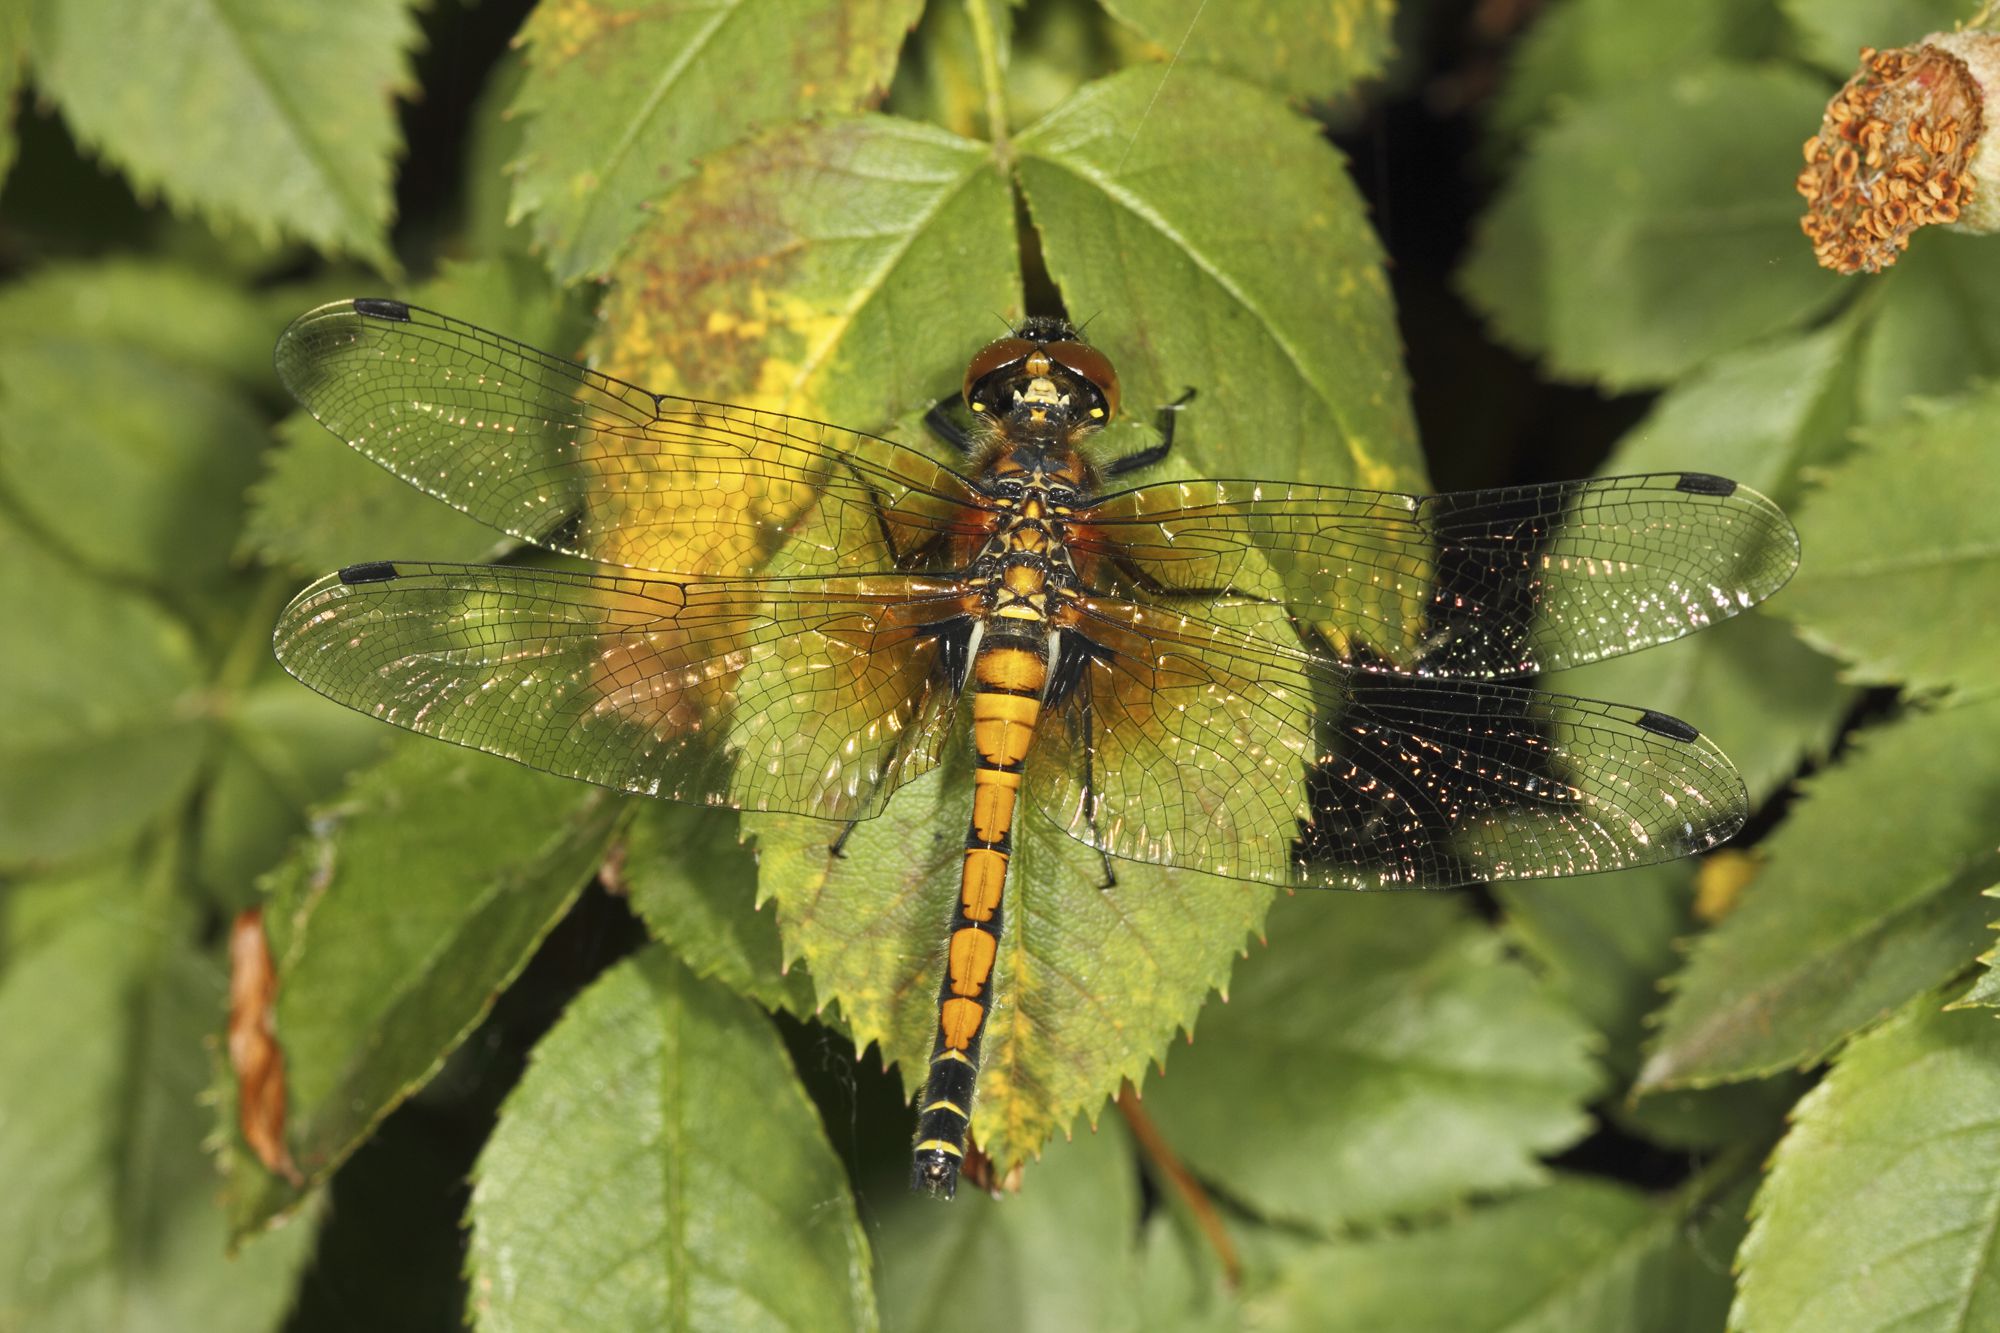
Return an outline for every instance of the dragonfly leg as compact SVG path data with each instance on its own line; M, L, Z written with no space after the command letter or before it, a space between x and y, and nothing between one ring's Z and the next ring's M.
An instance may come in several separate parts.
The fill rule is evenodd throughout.
M1059 704L1067 694L1076 697L1076 725L1084 734L1084 809L1090 812L1090 844L1098 850L1098 861L1104 862L1104 881L1097 889L1117 889L1119 872L1112 869L1112 855L1104 850L1104 839L1098 836L1098 782L1096 737L1098 729L1090 711L1090 653L1085 647L1057 657L1055 682L1050 685L1050 697ZM1083 641L1066 634L1063 648Z
M1243 594L1228 586L1204 586L1184 588L1173 588L1162 584L1129 559L1121 557L1113 561L1115 567L1140 590L1155 600L1196 599L1206 600L1224 596L1266 604L1276 604L1276 599Z
M1196 390L1190 387L1175 401L1162 407L1155 421L1161 438L1156 445L1109 463L1104 470L1107 477L1117 477L1156 464L1168 456L1175 433L1175 425L1179 410L1195 396Z
M948 410L951 404L956 401L956 397L945 397L934 404L925 415L924 424L934 437L963 454L970 452L971 440L970 433L951 416Z
M895 567L900 570L914 569L941 547L943 533L935 535L909 551L898 550L895 536L887 515L887 509L874 485L856 468L851 460L847 460L848 470L856 482L866 491L880 536Z
M947 630L940 633L941 652L936 671L914 711L912 725L907 725L899 731L874 786L877 797L889 775L898 772L908 749L922 729L915 721L925 716L935 690L949 690L954 698L964 682L964 656L969 634ZM828 847L829 856L837 859L844 858L846 844L859 824L872 815L848 820L837 837ZM875 798L871 798L870 807L875 807Z
M900 569L903 557L897 548L894 534L887 517L886 509L879 494L869 480L860 473L851 460L846 461L848 469L856 482L864 488L868 496L870 508L875 518L879 534L892 561Z

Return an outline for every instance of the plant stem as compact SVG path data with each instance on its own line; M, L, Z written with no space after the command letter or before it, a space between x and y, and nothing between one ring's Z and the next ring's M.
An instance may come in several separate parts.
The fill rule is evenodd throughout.
M1122 1086L1116 1104L1144 1151L1163 1177L1179 1193L1222 1264L1225 1281L1232 1290L1241 1284L1241 1260L1213 1201L1202 1186L1186 1169L1142 1107L1135 1088L1128 1080Z
M1001 162L1007 161L1011 153L1008 137L1004 82L998 38L986 0L966 0L966 8L979 58L980 77L985 94L988 135Z

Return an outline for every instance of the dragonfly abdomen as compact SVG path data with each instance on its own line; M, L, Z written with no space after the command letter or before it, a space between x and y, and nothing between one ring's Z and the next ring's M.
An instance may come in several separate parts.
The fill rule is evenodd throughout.
M1004 917L1002 904L1011 852L1011 830L1025 762L1041 710L1048 669L1045 630L1028 618L995 618L982 636L970 675L970 700L975 758L973 810L967 835L960 891L951 922L945 975L940 989L938 1030L920 1106L913 1174L916 1189L951 1197L965 1149L985 1021L989 1013L993 970Z

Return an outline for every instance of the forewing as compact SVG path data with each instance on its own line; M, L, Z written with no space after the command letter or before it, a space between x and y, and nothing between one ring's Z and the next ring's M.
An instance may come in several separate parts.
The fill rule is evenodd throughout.
M907 577L718 581L673 581L477 566L401 563L352 566L311 586L282 614L273 643L281 663L304 684L341 703L417 732L620 790L692 802L848 819L874 814L896 786L934 765L949 721L953 692L938 674L936 626L960 614L952 589Z
M1724 755L1687 725L1660 714L1497 683L1357 672L1304 653L1289 652L1241 630L1106 599L1088 599L1070 612L1072 625L1099 650L1080 687L1043 723L1026 777L1046 813L1072 835L1115 856L1297 887L1373 888L1440 887L1482 880L1581 874L1670 859L1711 847L1740 828L1748 805L1742 783Z
M392 301L346 300L319 307L296 320L280 337L275 362L285 386L327 429L400 478L501 530L553 550L632 568L707 576L751 574L788 542L788 568L806 575L915 567L934 538L977 528L985 500L953 469L887 440L772 412L661 396L446 316Z
M1070 545L1091 564L1143 600L1149 597L1240 623L1244 604L1287 606L1336 656L1405 674L1492 678L1555 670L1663 643L1740 612L1781 588L1798 564L1798 538L1780 509L1753 491L1705 474L1654 474L1423 497L1316 486L1224 481L1146 486L1109 496L1079 513Z

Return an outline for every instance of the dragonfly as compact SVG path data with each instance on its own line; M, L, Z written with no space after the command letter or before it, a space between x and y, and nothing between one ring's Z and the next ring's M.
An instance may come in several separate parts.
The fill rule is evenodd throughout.
M967 1153L983 1026L992 1006L1014 825L1024 804L1099 853L1109 885L1119 858L1291 888L1410 889L1603 871L1700 853L1737 832L1748 795L1725 755L1693 726L1658 711L1542 692L1520 679L1660 644L1740 613L1780 589L1798 564L1797 533L1772 501L1725 478L1687 471L1425 496L1251 479L1128 481L1168 460L1182 401L1159 410L1155 444L1107 458L1103 430L1122 408L1112 361L1060 317L1031 317L971 355L958 400L931 410L932 450L773 411L658 394L463 322L391 299L334 301L300 316L280 337L275 364L292 395L338 438L414 486L541 550L594 562L585 569L375 560L343 567L300 592L274 629L276 657L311 689L399 727L626 792L739 810L799 813L847 827L880 813L897 788L955 756L973 776L958 895L948 915L932 1055L918 1102L912 1187L949 1199Z

